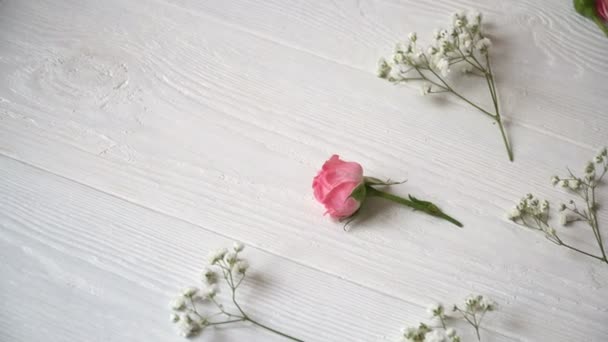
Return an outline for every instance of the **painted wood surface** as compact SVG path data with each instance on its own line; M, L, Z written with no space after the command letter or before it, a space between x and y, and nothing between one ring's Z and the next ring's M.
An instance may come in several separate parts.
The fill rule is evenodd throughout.
M504 219L504 212L528 191L558 202L569 197L548 183L551 175L565 172L566 165L579 169L607 142L608 42L591 23L576 15L567 1L442 1L384 0L362 1L199 1L195 0L103 1L2 0L0 6L0 236L2 263L0 333L1 341L125 341L180 340L169 323L167 303L181 287L196 279L207 251L239 240L250 246L251 263L259 276L250 283L244 300L258 317L308 341L396 341L401 327L423 320L426 304L439 300L451 304L471 293L484 293L500 303L500 310L487 321L484 341L608 341L608 267L550 244L542 236L520 229ZM453 98L421 98L415 85L394 86L374 76L377 57L390 53L394 42L416 29L424 40L456 10L473 6L484 13L494 45L493 55L500 96L515 154L515 163L508 162L497 129L481 115ZM465 224L463 230L388 203L374 202L348 232L324 216L309 187L316 170L332 152L363 164L368 175L409 181L392 191L432 200ZM248 325L233 329L218 329L200 341L266 341L278 339ZM594 248L592 234L581 227L562 233L583 247ZM489 104L485 91L472 85L466 91ZM599 216L608 225L608 210ZM608 200L607 191L600 192L601 201Z

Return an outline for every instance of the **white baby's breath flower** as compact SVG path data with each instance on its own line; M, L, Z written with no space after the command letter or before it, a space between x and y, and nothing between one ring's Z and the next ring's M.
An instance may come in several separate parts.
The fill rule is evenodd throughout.
M180 296L171 301L170 305L171 309L179 311L184 309L186 304L184 296Z
M235 266L235 270L240 274L245 274L249 267L249 263L247 261L244 260L238 261Z
M203 280L208 284L213 284L217 283L218 279L218 275L213 268L207 266L203 271Z
M384 58L380 58L378 64L377 76L381 78L387 78L391 71L391 67L388 62Z
M468 22L479 25L480 24L482 19L482 15L480 12L474 11L470 11L467 16L467 18Z
M198 291L198 288L194 287L188 287L182 290L182 296L187 297L191 297L195 295Z
M412 32L408 34L408 39L412 42L416 42L417 38L417 36L416 32Z
M220 260L222 260L225 255L228 251L228 250L224 248L214 251L210 252L208 256L208 261L210 264L214 264Z
M443 305L439 303L436 303L429 305L426 310L428 315L430 318L437 317L443 317L445 312Z
M569 186L569 180L565 179L559 181L559 185L564 188L570 187Z
M551 178L551 182L554 186L558 184L560 182L560 178L557 176L552 176Z
M593 174L595 171L595 166L593 162L588 162L585 168L585 173L588 174Z
M550 206L548 201L547 200L543 200L541 203L540 207L543 212L544 212L548 211L549 207Z
M231 251L231 252L226 253L224 257L224 261L230 265L233 265L237 260L237 253Z
M421 95L425 96L431 92L432 86L430 83L426 82L421 85L420 90Z
M578 179L574 179L574 180L569 181L569 187L573 190L577 190L580 186L580 181Z
M444 77L447 76L450 70L449 69L449 61L445 58L441 58L437 60L435 64L435 67Z
M170 316L170 321L174 323L178 322L180 320L180 316L178 314L174 313L173 312Z
M424 342L448 342L448 337L445 332L445 331L437 329L436 329L429 332L424 335Z
M435 29L432 36L435 41L439 40L441 38L441 34L439 30Z
M482 297L480 301L480 307L484 310L490 311L494 311L496 308L496 303L492 300L491 299L486 297Z
M234 242L233 245L233 250L238 253L239 252L243 251L245 246L244 245L243 243L239 242Z
M445 330L447 336L451 338L451 337L455 337L457 333L455 329L453 328L447 328L446 331Z
M568 224L569 220L569 215L565 212L561 212L559 216L559 221L560 225L564 226Z
M191 337L194 333L196 329L196 327L192 322L188 322L184 320L180 320L178 324L178 329L181 336L186 337Z
M202 288L201 294L200 292L202 298L205 299L212 298L216 296L219 290L217 286L213 284L208 286L203 289Z
M482 38L484 39L480 39L476 44L476 48L480 50L480 51L484 51L491 47L491 42L489 38Z
M603 159L604 158L600 155L596 156L594 159L595 163L599 164L602 163Z
M513 208L512 210L508 212L507 216L509 220L515 220L521 217L521 211L517 208Z

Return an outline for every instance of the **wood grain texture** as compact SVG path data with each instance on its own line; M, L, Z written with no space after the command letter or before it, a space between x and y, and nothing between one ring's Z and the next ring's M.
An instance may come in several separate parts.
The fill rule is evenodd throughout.
M11 195L0 197L0 238L3 281L1 295L4 307L0 314L0 339L4 341L38 340L67 341L118 341L181 340L170 327L168 302L185 286L198 283L207 251L231 245L232 241L214 232L124 201L77 183L4 157L0 157L1 193ZM287 260L282 257L248 247L244 254L252 263L251 273L239 293L239 301L254 318L309 341L353 341L394 340L404 320L414 321L425 313L422 307ZM243 323L232 328L209 329L201 339L211 341L279 341L284 340ZM514 341L510 338L491 331L483 331L487 336L497 341Z
M81 184L74 192L88 199L72 209L77 212L98 206L95 198L107 196L108 207L148 208L85 221L99 230L113 220L132 222L131 234L118 230L115 236L95 236L95 230L56 227L52 235L106 243L92 255L102 258L117 247L116 236L133 243L148 231L135 223L155 219L184 222L168 232L155 225L155 249L144 252L147 259L174 254L173 238L188 246L163 266L175 272L172 279L150 265L145 273L135 261L124 264L122 270L86 269L87 277L134 277L124 291L143 291L130 302L114 283L107 288L120 303L115 306L79 294L88 305L74 307L73 317L88 306L103 306L118 341L128 333L142 333L133 339L152 338L112 316L165 302L160 296L199 266L195 259L227 237L255 246L266 259L305 268L311 279L331 279L354 290L329 292L321 304L300 304L301 321L276 318L292 331L309 335L311 340L376 340L390 337L401 325L400 308L409 324L416 324L424 305L437 299L449 302L473 292L488 294L502 304L501 310L488 325L493 340L550 341L603 341L608 334L608 272L605 266L553 246L540 237L502 220L503 214L521 195L531 191L558 201L568 197L549 187L549 177L568 166L579 167L608 139L606 113L608 46L592 25L576 16L567 3L544 6L535 1L505 2L348 1L315 3L290 1L140 1L135 4L112 1L0 1L0 112L0 152L6 156L3 183L31 193L37 181L41 191L56 178L38 170L25 180L15 159ZM421 98L414 86L394 87L373 76L377 57L390 51L395 40L413 30L430 31L455 9L474 6L485 12L495 44L495 61L503 107L511 123L508 128L515 150L515 163L508 163L496 128L477 113L453 99ZM405 209L377 202L348 234L324 216L312 198L310 182L317 168L332 152L362 163L368 175L410 180L393 191L429 198L466 224L463 231ZM21 285L32 279L22 272L20 243L37 244L36 235L60 206L47 196L48 212L14 218L29 235L17 236L15 227L2 229L9 278ZM397 301L382 319L358 323L339 311L323 324L308 317L364 295L375 296L357 306L356 317ZM321 288L315 282L294 280L292 288L302 294L282 294L303 302ZM171 329L145 321L164 320L164 306L137 324L166 339ZM64 340L87 333L55 324L44 328ZM581 245L593 248L591 233L568 229L564 233ZM19 340L35 340L43 333L14 327L9 335ZM68 298L71 290L59 281L46 295ZM3 202L7 208L28 205L27 197ZM120 250L136 260L145 259L137 248ZM58 195L74 184L61 181L52 193ZM9 324L19 327L27 316L23 310ZM204 236L211 241L198 250L192 241ZM74 264L89 251L83 250L79 256L65 256L65 262ZM276 280L288 281L289 271L276 270ZM45 315L56 304L49 300L38 310ZM269 297L265 311L282 309ZM39 273L44 263L26 258ZM351 325L370 330L365 334L346 328ZM161 290L147 287L148 282L164 284ZM23 294L23 285L7 293ZM100 326L88 327L93 336ZM607 211L600 218L608 223Z

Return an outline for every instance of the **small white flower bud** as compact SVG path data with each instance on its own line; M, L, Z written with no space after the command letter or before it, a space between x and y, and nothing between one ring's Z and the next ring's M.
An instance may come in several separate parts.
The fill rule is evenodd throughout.
M516 219L521 217L521 212L518 208L514 208L507 214L508 219L512 220L516 220Z
M430 83L426 82L421 85L420 90L421 95L425 96L431 92L432 86Z
M387 78L391 72L392 68L384 58L381 58L378 63L378 65L377 76L381 78Z
M455 337L456 335L456 330L453 328L447 328L446 331L446 335L449 337Z
M226 253L228 252L227 249L223 248L215 251L210 252L208 256L208 261L210 264L214 264L223 258Z
M242 260L238 262L237 263L235 266L235 270L240 274L245 274L249 267L248 261Z
M181 320L178 325L178 329L181 336L185 337L189 337L193 335L196 329L195 325L193 325L193 323L185 321L186 320Z
M175 310L179 311L184 309L185 307L185 298L182 296L180 296L176 298L170 303L170 307L174 310Z
M233 252L227 252L224 257L224 261L230 265L233 265L237 260L237 253Z
M187 287L189 288L185 288L182 292L182 296L187 297L191 297L195 295L198 291L198 288L194 287Z
M574 190L578 189L580 186L580 181L578 179L574 179L569 182L569 187Z
M436 317L440 317L444 316L444 308L442 304L438 303L433 303L435 304L432 304L427 307L427 313L430 318Z
M205 268L202 274L203 281L210 285L210 284L214 284L217 283L218 279L218 274L210 267L205 267Z
M172 313L170 316L170 321L174 323L178 322L180 320L180 316L175 313Z
M551 178L551 182L553 186L557 185L560 181L560 178L556 176L552 176Z
M408 37L411 42L416 42L417 40L417 36L416 32L413 32L409 33Z
M594 166L593 162L588 162L588 163L585 169L585 173L590 174L591 174L595 172L595 164Z
M233 250L238 253L239 252L243 251L245 246L244 245L243 243L239 242L234 242L233 245Z
M476 43L476 48L482 52L486 52L491 46L492 44L490 40L491 39L485 38L481 39Z
M569 220L569 217L567 213L565 212L561 212L559 217L559 221L560 225L564 226L568 224Z
M212 298L216 296L219 290L217 286L215 285L209 285L209 286L202 290L201 294L203 297L204 298Z

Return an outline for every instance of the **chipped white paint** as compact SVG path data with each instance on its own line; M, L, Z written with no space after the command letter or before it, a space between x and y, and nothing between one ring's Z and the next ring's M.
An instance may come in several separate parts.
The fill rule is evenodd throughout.
M235 239L249 244L254 269L261 271L243 299L261 319L309 341L394 341L400 328L424 318L424 305L436 299L451 303L474 291L487 294L501 303L501 310L486 322L485 341L605 341L608 337L608 267L551 245L540 236L519 229L501 219L514 200L529 191L558 200L566 197L549 186L548 178L568 165L578 167L608 140L607 100L608 42L591 23L574 14L568 1L422 1L418 0L310 1L199 0L98 1L2 0L0 6L0 226L1 290L0 341L127 341L178 340L167 318L166 304L174 291L195 278L206 251ZM494 67L515 153L515 163L508 163L497 130L483 117L454 99L420 98L413 86L395 87L374 77L376 58L389 52L395 40L416 29L423 38L453 10L474 6L485 13L494 43ZM423 215L379 202L347 233L321 215L323 211L312 199L310 182L318 167L332 152L363 163L369 175L410 181L393 190L429 198L466 224L462 231ZM267 341L276 338L249 326L216 330L205 338L210 341ZM578 243L593 248L592 235L572 229L565 232ZM600 216L608 226L608 210Z

